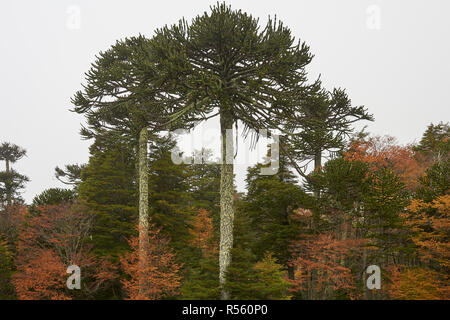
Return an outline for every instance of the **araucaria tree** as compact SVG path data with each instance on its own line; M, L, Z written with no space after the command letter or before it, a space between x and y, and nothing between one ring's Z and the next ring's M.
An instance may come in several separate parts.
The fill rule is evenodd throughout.
M11 168L11 164L16 162L22 158L26 155L26 150L16 145L5 142L0 145L0 161L5 161L5 171L0 171L0 202L2 203L6 202L6 204L9 208L11 206L14 200L20 200L20 197L18 195L18 191L23 188L25 183L29 181L28 177L20 174Z
M367 112L366 108L362 106L352 106L351 101L346 93L344 89L335 89L330 92L320 87L318 82L314 89L308 97L299 102L299 108L295 118L291 119L285 129L290 132L287 139L290 149L290 157L295 161L297 170L301 175L305 177L303 169L311 162L314 161L314 169L318 170L322 165L323 152L327 152L331 153L340 151L346 146L346 139L350 137L354 130L353 124L358 121L365 120L373 121L373 116Z
M226 300L230 297L224 286L226 279L226 273L231 261L231 250L233 246L233 221L234 217L233 198L233 166L234 150L232 129L239 119L244 125L244 132L261 129L278 128L282 118L286 119L292 113L292 109L301 98L307 95L306 75L305 66L313 59L308 47L305 43L296 42L290 31L279 21L270 19L262 30L257 19L241 11L234 11L223 3L212 7L210 12L197 17L189 24L183 19L178 24L160 29L152 40L152 54L158 74L158 80L179 96L184 98L186 103L176 109L171 119L182 119L185 123L220 116L221 144L222 156L220 193L220 247L219 260L220 268L219 277L222 288L221 298Z
M72 102L75 106L74 111L86 115L89 127L81 129L81 134L86 138L94 137L102 134L106 131L116 133L117 137L126 136L136 147L138 156L139 184L139 258L142 270L146 270L148 243L148 157L147 153L149 136L149 132L153 134L162 129L162 125L166 123L164 115L168 108L168 98L154 85L152 67L148 62L148 39L142 36L119 41L106 52L102 52L86 75L87 83L82 91L77 92ZM141 288L143 293L145 289L145 283L142 279Z

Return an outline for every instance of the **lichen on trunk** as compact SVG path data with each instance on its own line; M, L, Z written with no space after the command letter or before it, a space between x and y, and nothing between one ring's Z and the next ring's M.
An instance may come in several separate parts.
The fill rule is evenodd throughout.
M148 158L147 154L148 140L148 128L146 127L141 129L139 136L139 168L138 166L139 174L139 262L141 274L139 278L140 296L145 296L147 289L147 285L145 279L145 272L148 263L147 258L147 251L149 242L148 233L148 209L149 205L148 200Z
M224 286L226 281L226 273L231 262L231 252L233 245L233 222L234 218L233 197L233 180L234 176L233 167L234 150L233 141L233 133L232 129L233 123L233 118L230 112L221 112L220 117L221 132L222 144L221 148L222 154L221 175L220 186L220 206L221 210L220 215L220 232L219 267L219 280L221 287L221 299L226 300L230 299L230 295Z

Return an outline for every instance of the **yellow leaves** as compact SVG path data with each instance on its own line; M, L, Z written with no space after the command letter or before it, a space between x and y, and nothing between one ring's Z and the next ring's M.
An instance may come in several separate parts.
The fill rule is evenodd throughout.
M441 215L446 216L448 217L450 214L450 195L447 194L439 197L433 201L431 207L437 209L437 210Z
M392 267L388 269L390 272L390 279L391 283L388 284L387 289L388 292L393 299L406 300L445 300L449 299L449 287L444 276L432 270L421 268L409 268L401 269L397 267Z
M412 212L417 213L423 210L428 207L422 200L414 199L413 199L408 207L407 206L408 211Z
M282 269L282 266L277 263L277 259L275 257L274 258L272 253L268 252L266 252L262 260L257 262L254 266L254 269L257 270L264 271L264 270L268 271L272 271L274 270L278 271Z
M448 232L450 228L449 207L450 209L450 195L444 195L437 198L433 201L429 203L416 199L412 200L408 208L409 213L406 220L409 227L414 234L411 239L417 245L420 258L424 261L434 261L443 267L450 267L450 253L448 239ZM426 211L436 209L436 212L432 214Z
M424 201L416 199L413 199L407 209L412 212L417 213L426 209L437 209L438 213L447 216L450 214L450 195L442 195L444 196L440 196L430 203L425 203Z

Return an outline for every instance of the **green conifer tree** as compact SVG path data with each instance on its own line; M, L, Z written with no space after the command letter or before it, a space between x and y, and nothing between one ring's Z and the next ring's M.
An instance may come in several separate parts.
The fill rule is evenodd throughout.
M112 260L117 262L120 254L128 250L128 240L134 233L137 220L138 189L136 177L136 160L134 150L125 142L105 136L98 136L90 149L91 156L88 163L81 173L81 182L79 186L79 199L84 202L92 211L95 217L92 238L97 254L109 256Z

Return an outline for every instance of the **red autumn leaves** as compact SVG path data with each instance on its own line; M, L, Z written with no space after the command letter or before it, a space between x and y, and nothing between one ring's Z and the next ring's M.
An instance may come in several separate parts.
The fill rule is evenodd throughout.
M84 206L78 204L52 205L38 207L33 213L29 212L25 215L23 223L20 229L16 260L17 272L12 279L17 295L20 299L34 300L49 299L61 300L72 299L89 299L102 290L109 288L119 277L128 299L158 299L163 296L176 294L181 280L179 273L181 266L175 262L175 255L168 246L168 239L160 235L159 230L153 227L149 232L148 265L143 271L139 269L137 248L138 244L138 239L134 237L129 240L131 250L120 258L120 268L115 267L107 257L99 257L94 254L92 245L89 241L94 218ZM66 280L70 275L66 271L69 265L78 265L81 270L81 290L69 290L66 285ZM147 286L143 294L138 290L139 277L145 277Z

